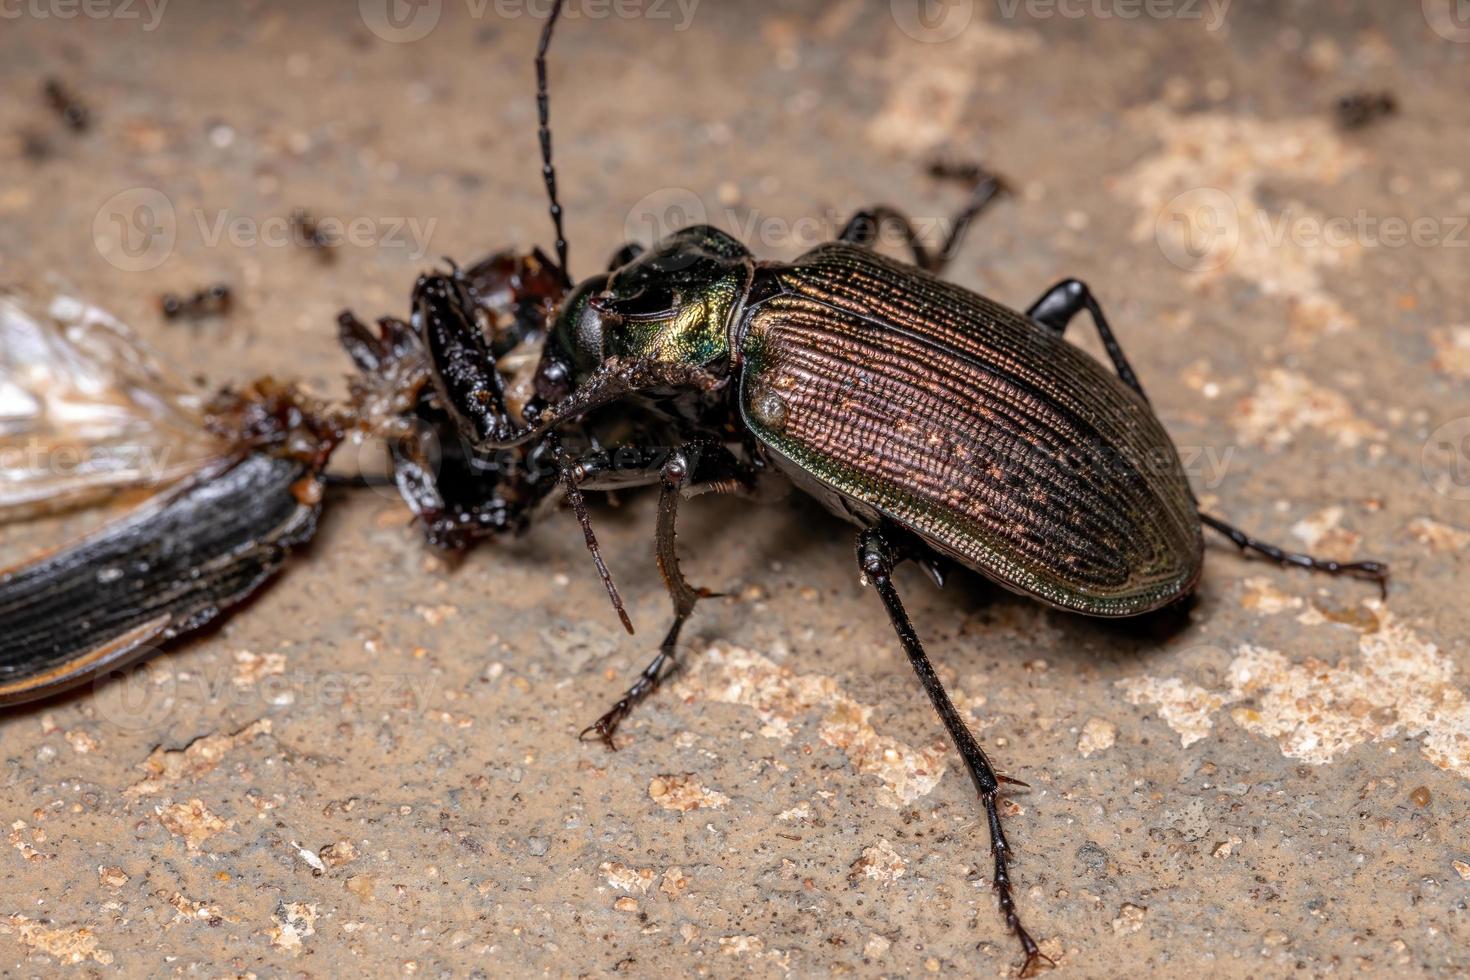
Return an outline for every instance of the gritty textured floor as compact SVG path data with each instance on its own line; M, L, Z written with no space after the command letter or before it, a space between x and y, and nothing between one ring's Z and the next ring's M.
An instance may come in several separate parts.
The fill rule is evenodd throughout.
M1209 507L1288 545L1393 562L1392 596L1243 559L1213 541L1197 602L1181 615L1112 626L1054 613L961 576L941 592L907 569L900 584L961 709L1001 766L1030 785L1006 803L1024 915L1064 975L1466 975L1469 959L1470 608L1464 601L1470 540L1470 314L1466 310L1470 37L1444 4L1238 0L1215 25L1212 5L1174 4L1175 17L1105 17L1106 2L1065 17L1048 5L949 4L954 20L919 26L908 3L725 3L699 4L684 31L679 6L566 23L554 57L556 133L575 269L586 275L622 240L704 216L779 259L833 234L847 212L881 198L935 224L962 193L924 176L932 157L987 161L1018 189L975 229L951 276L1017 306L1066 274L1093 282ZM688 509L681 542L690 576L729 595L705 605L687 634L687 672L635 715L616 754L574 738L648 658L668 611L651 555L651 501L635 496L596 518L640 634L621 634L567 513L452 568L430 555L394 499L364 491L333 499L319 540L272 589L209 635L175 646L130 681L7 712L0 722L0 974L283 976L1012 974L1017 957L993 904L986 836L972 791L852 559L851 532L800 498L764 507L704 498ZM420 4L438 22L383 20L380 5L276 2L175 6L61 20L62 3L14 4L0 28L0 282L37 290L52 276L127 320L180 371L213 384L275 372L339 395L347 366L333 339L337 310L403 314L413 276L443 254L467 261L501 245L546 242L529 71L539 4ZM329 264L271 234L296 205L360 227ZM218 280L236 287L235 313L193 326L162 321L155 298ZM1336 97L1360 89L1395 91L1400 113L1357 133L1333 126ZM0 558L17 561L97 522L99 514L4 530ZM39 94L48 75L65 78L95 116L89 132L69 134Z

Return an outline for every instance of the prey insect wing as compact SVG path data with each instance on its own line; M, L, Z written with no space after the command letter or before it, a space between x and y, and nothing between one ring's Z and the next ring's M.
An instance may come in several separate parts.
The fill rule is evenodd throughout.
M65 295L44 303L13 295L0 297L0 523L101 503L120 491L162 489L227 457L228 442L206 429L203 400L168 375L126 326L101 310Z

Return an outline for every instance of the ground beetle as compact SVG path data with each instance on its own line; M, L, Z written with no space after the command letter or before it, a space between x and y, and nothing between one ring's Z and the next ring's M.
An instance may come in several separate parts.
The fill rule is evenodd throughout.
M857 213L836 240L787 263L760 262L740 243L712 226L687 227L644 251L633 245L620 250L609 272L572 285L552 155L545 56L563 3L557 2L545 24L536 60L541 149L565 297L545 341L531 399L516 419L505 403L503 383L458 274L426 276L416 286L414 323L431 353L434 384L461 431L481 453L540 444L559 455L563 483L615 606L628 622L597 548L580 490L643 482L660 485L656 552L676 613L659 653L616 705L587 731L608 740L634 703L654 691L671 666L680 629L704 592L687 584L673 546L677 504L691 488L743 489L772 467L857 528L856 556L863 578L877 590L907 656L962 757L985 807L995 861L994 884L1007 925L1023 946L1025 975L1045 959L1020 921L1011 892L1008 846L996 803L1003 782L945 692L902 605L891 574L900 561L918 561L938 579L954 563L1059 609L1099 617L1136 617L1190 595L1202 571L1204 525L1275 561L1387 583L1387 568L1377 562L1341 563L1285 552L1200 512L1175 449L1087 285L1070 278L1051 288L1023 314L939 279L970 221L996 196L1000 184L984 176L938 252L928 251L903 213L881 206ZM559 446L558 432L605 407L650 403L667 404L685 441L672 453L636 446L574 459ZM1091 316L1116 374L1062 338L1068 323L1083 310ZM879 233L897 229L912 252L913 266L890 260L872 250Z
M349 429L383 435L428 427L445 449L436 460L411 438L391 443L396 484L434 544L451 550L525 527L539 504L561 489L575 512L612 603L630 633L631 625L601 556L583 493L643 484L660 486L655 553L676 613L657 655L610 710L582 733L608 742L627 713L672 673L681 628L706 592L687 583L676 558L675 523L680 499L699 491L744 492L778 472L857 528L856 559L975 783L988 821L998 902L1030 973L1046 958L1019 921L997 798L1004 782L953 706L905 612L892 576L897 564L913 560L939 582L956 564L1061 610L1099 617L1138 616L1188 597L1201 575L1205 525L1276 562L1387 583L1387 568L1377 562L1339 563L1282 551L1199 511L1179 458L1090 290L1078 280L1063 280L1022 314L939 279L972 219L997 197L1001 184L984 173L940 248L926 248L905 215L885 206L859 211L835 240L788 263L759 262L730 235L706 225L683 229L649 248L620 248L607 272L573 284L552 159L546 55L563 4L558 0L543 28L535 63L543 172L556 236L555 261L538 251L498 253L478 265L419 278L410 322L384 318L376 335L349 313L339 323L343 343L361 371L348 410L327 409L288 386L265 383L222 396L208 414L220 448L199 473L134 516L57 555L0 576L0 704L44 696L129 662L152 644L197 627L254 591L315 528L329 455ZM1088 312L1114 371L1063 339L1071 319ZM884 230L896 230L913 257L911 266L876 253Z

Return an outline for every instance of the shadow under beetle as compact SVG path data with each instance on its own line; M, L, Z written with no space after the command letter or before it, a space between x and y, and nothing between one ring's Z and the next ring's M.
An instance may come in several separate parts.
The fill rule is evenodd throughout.
M655 553L675 614L655 657L608 712L581 733L611 743L620 722L672 672L679 633L705 592L686 581L675 550L679 502L696 491L747 492L778 472L856 528L855 562L882 602L899 640L976 786L988 823L999 906L1024 955L1023 976L1048 960L1023 925L1012 893L1011 852L997 808L1001 785L1019 783L997 772L951 702L907 616L892 576L897 565L912 560L940 583L956 564L1058 609L1099 617L1135 617L1188 597L1202 573L1204 526L1276 562L1372 580L1386 589L1387 567L1377 562L1340 563L1279 550L1199 510L1176 451L1089 288L1073 278L1051 287L1023 314L940 279L970 224L1002 191L997 179L982 173L943 245L931 252L902 213L881 205L857 213L834 240L788 263L760 262L736 239L707 225L682 229L647 249L624 245L606 271L576 284L570 275L552 155L546 56L563 3L558 0L543 29L535 61L543 172L556 236L554 261L539 251L498 253L474 267L423 276L415 286L411 321L384 318L376 334L349 313L340 318L341 339L360 370L350 411L331 415L274 386L233 399L224 415L246 452L291 461L240 479L242 500L277 502L261 522L284 530L205 534L190 531L190 485L155 510L182 530L167 568L139 562L143 595L175 595L168 583L206 565L222 584L195 604L175 609L163 600L136 614L77 570L98 553L125 560L155 536L148 515L45 562L0 578L0 635L20 623L38 640L23 647L0 637L0 703L42 696L123 662L122 645L170 615L184 615L164 637L194 628L247 595L314 526L326 458L348 428L389 436L397 487L435 545L460 551L479 539L521 530L559 489L573 508L613 605L629 633L633 629L600 552L583 493L642 485L659 487ZM1085 311L1097 330L1113 370L1063 339L1068 323ZM109 613L110 633L56 615L69 588ZM904 265L873 250L881 231L898 232L914 260ZM235 537L249 534L270 545L242 551ZM232 565L243 552L254 557L246 575ZM214 493L213 513L235 498ZM417 436L436 435L438 456Z

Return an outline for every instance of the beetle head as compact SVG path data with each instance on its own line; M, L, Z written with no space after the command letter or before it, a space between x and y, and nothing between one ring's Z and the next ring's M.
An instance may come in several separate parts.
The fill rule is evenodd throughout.
M542 365L541 397L550 401L562 397L584 378L614 358L626 361L642 359L705 367L729 356L728 322L749 285L753 266L749 251L731 236L709 226L695 226L675 233L611 272L584 281L567 297L545 348Z

